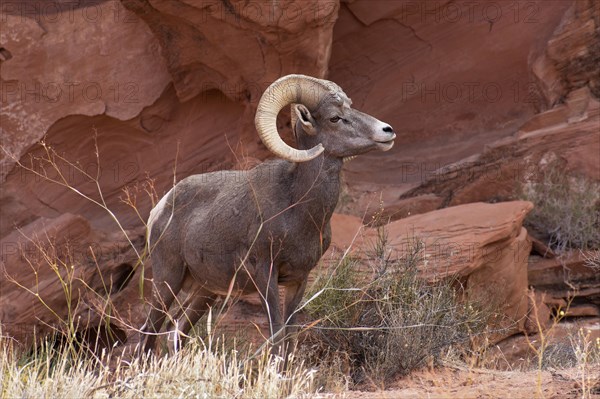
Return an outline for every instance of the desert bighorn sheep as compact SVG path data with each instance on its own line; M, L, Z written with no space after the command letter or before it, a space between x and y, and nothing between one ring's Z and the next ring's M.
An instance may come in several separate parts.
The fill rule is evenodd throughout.
M336 83L302 75L289 75L276 80L263 94L258 105L255 122L259 136L267 148L282 159L265 162L248 171L224 171L189 176L178 183L163 197L150 213L147 238L153 274L154 291L152 307L143 331L158 333L166 317L164 309L169 308L184 285L186 293L191 286L195 292L180 318L179 330L186 334L218 296L233 292L245 294L258 291L271 324L271 334L274 339L287 324L293 324L296 309L304 293L308 276L330 244L331 238L330 219L338 200L343 159L377 149L383 151L391 149L396 136L391 126L373 117L351 108L351 101ZM298 150L289 146L279 136L276 125L276 118L281 109L292 103L292 125ZM280 309L279 283L286 288L283 315ZM153 349L157 334L148 334L145 350Z

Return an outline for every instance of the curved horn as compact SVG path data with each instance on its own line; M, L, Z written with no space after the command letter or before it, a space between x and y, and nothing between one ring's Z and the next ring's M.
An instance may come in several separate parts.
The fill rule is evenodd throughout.
M289 146L281 139L276 126L276 118L281 109L292 103L301 103L311 110L315 110L326 95L333 95L342 90L332 82L303 75L288 75L273 82L263 94L258 105L255 118L255 124L260 138L267 148L277 156L293 162L304 162L316 158L324 151L324 147L320 144L308 150L299 150Z

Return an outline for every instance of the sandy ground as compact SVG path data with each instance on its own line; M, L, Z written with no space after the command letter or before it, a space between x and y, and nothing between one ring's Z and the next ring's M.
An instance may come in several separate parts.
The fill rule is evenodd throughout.
M352 399L407 398L462 398L466 399L477 398L506 398L510 399L549 398L582 398L580 376L577 369L543 371L540 375L537 371L520 372L514 371L501 371L477 369L470 370L458 368L445 368L432 371L424 371L416 372L407 377L391 385L389 389L370 392L358 391L347 391L331 397L336 397ZM592 370L593 376L589 379L595 387L591 389L591 395L585 397L594 398L600 398L600 371ZM538 377L541 378L541 393L538 389Z

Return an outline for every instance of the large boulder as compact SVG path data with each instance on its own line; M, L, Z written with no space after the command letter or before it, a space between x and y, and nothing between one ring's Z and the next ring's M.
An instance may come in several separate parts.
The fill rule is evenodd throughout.
M532 204L528 202L517 201L493 204L475 203L451 207L410 217L391 223L385 227L387 238L387 245L400 256L407 250L407 244L412 237L422 240L425 245L425 260L421 268L423 278L434 281L450 276L458 277L466 291L468 298L497 308L504 317L496 326L499 332L491 338L497 340L523 329L527 312L527 267L531 244L522 225L524 218L532 208ZM373 248L375 239L371 230L367 248Z

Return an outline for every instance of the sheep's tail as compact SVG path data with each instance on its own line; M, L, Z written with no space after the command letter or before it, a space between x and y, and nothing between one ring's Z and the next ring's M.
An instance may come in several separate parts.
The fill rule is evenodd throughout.
M135 265L134 270L140 265L142 266L140 276L139 284L140 298L143 299L144 295L144 286L145 268L144 266L147 259L151 254L152 250L151 245L151 232L154 224L165 208L169 196L174 189L174 187L167 192L150 212L146 229L146 238L143 251ZM171 213L163 232L164 233L172 221L174 210L174 205L171 210ZM162 232L161 235L158 239L159 241L162 237Z

